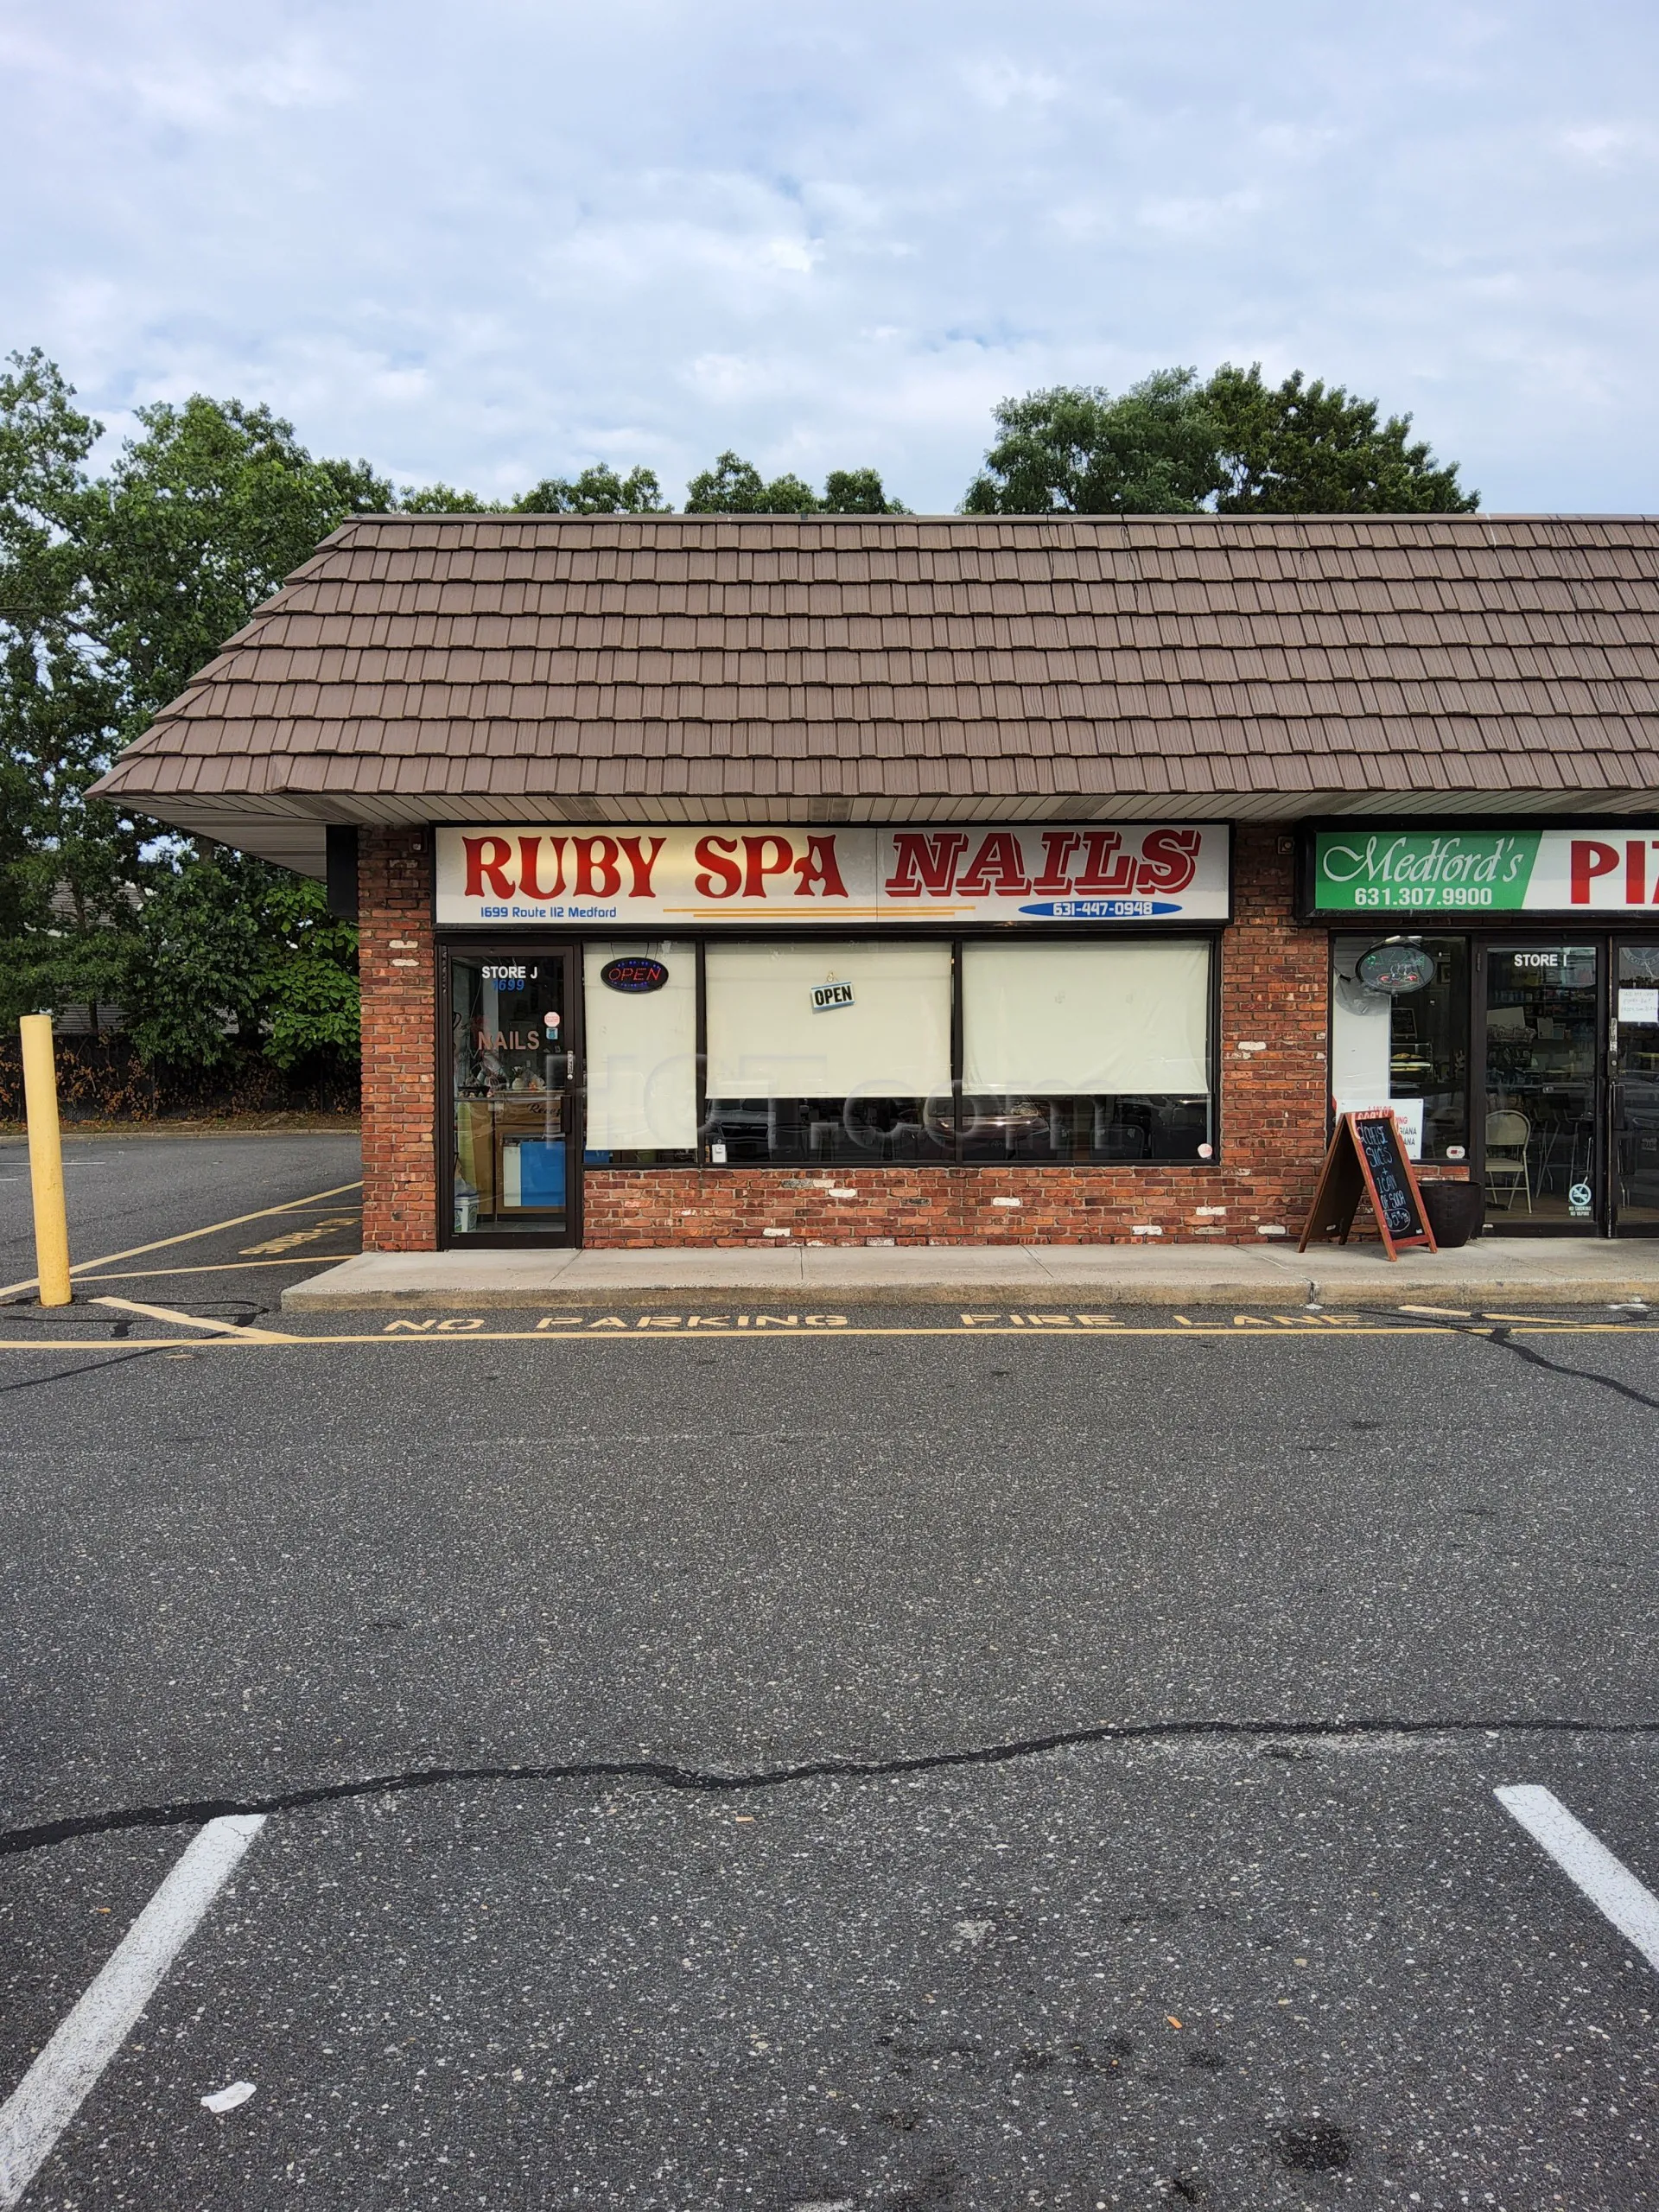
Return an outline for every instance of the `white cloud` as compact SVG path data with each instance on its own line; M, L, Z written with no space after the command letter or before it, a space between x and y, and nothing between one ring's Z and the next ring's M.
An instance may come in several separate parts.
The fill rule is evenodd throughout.
M760 0L268 0L256 11L208 0L11 0L0 36L0 185L13 212L0 265L1 346L42 343L118 429L144 399L202 390L271 403L317 450L365 454L401 481L442 477L497 493L598 458L656 467L671 494L727 446L773 471L874 463L913 506L952 506L977 465L997 397L1060 380L1122 385L1158 365L1260 359L1273 375L1299 365L1404 410L1495 505L1659 506L1659 461L1643 382L1659 337L1658 205L1630 179L1651 158L1659 20L1624 0L1569 17L1540 0L1497 10L1407 0L1382 14L1221 0L1056 0L1011 20L992 0L817 0L782 10Z
M348 95L346 81L325 60L309 39L288 42L252 60L227 66L219 65L211 49L172 52L159 63L136 67L127 86L139 115L155 122L201 130L222 130L237 127L251 110L321 108L340 105Z
M973 99L993 111L1020 105L1044 108L1059 98L1065 87L1060 78L1042 69L1022 67L1007 56L1001 55L970 60L963 69L963 80Z
M1655 148L1655 135L1649 130L1625 124L1599 124L1566 129L1559 134L1558 144L1572 157L1598 168L1620 166L1632 159L1650 158Z
M1255 189L1243 189L1209 197L1193 195L1143 201L1135 211L1135 220L1148 229L1189 238L1204 238L1236 232L1263 210L1267 204L1266 194Z

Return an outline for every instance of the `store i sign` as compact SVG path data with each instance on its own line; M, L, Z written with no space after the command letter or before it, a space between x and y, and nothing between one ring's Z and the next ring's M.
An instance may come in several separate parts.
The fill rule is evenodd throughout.
M1580 830L1465 830L1402 831L1357 829L1314 834L1312 907L1315 914L1365 912L1462 914L1513 912L1649 912L1659 906L1659 839L1655 825L1639 823Z
M929 827L571 829L565 827L443 828L437 831L437 922L442 925L551 924L646 929L658 932L714 925L818 925L1223 922L1230 917L1229 832L1225 825L1086 825Z

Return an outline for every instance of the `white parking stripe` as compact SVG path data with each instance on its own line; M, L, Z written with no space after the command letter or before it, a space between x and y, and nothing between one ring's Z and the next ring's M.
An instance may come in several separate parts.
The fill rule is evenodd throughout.
M1655 1968L1659 1970L1659 1897L1656 1897L1548 1789L1538 1785L1511 1785L1496 1789L1495 1796L1564 1871L1579 1889Z
M80 2105L128 2036L145 2005L264 1822L264 1815L215 1818L197 1834L126 1933L116 1951L41 2051L0 2113L0 2209L16 2207Z

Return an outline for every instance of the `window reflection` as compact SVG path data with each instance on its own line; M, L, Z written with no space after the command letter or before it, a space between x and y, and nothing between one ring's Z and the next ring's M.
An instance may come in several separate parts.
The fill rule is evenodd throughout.
M1382 938L1370 935L1333 938L1332 976L1332 1093L1337 1112L1393 1105L1411 1152L1426 1160L1461 1160L1468 1156L1468 939L1459 936ZM1372 957L1392 950L1418 957Z
M454 1142L452 1232L458 1236L501 1231L558 1235L568 1226L568 1118L569 1060L565 1046L564 967L559 957L454 957L451 963L451 1058Z
M964 1161L983 1164L998 1161L1098 1163L1135 1160L1197 1160L1210 1157L1213 1141L1211 1101L1207 1094L1121 1096L963 1096L961 1154Z
M1522 1212L1536 1221L1586 1224L1593 1220L1596 1178L1596 1097L1599 956L1594 944L1535 944L1491 947L1487 962L1486 1147L1488 1202L1504 1216Z

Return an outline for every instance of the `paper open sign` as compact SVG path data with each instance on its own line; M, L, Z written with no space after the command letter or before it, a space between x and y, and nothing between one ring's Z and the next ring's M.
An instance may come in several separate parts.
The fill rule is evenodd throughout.
M852 1006L855 1001L852 982L831 981L811 988L810 1002L814 1012L832 1010Z

